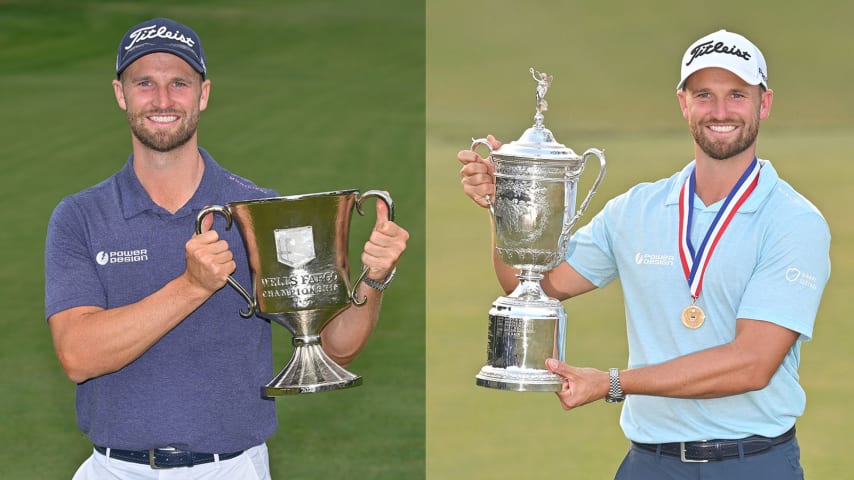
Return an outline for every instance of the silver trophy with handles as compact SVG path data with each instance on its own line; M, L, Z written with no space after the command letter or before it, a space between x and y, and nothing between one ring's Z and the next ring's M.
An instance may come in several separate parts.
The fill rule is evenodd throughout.
M476 376L476 385L495 389L519 391L561 391L564 379L547 370L544 363L549 357L565 361L566 314L560 302L546 295L540 284L544 272L551 270L564 260L571 231L583 214L605 175L606 160L602 151L592 147L579 156L571 149L556 141L551 131L544 126L543 112L548 108L544 98L554 77L531 68L530 72L536 82L536 112L533 126L525 131L519 139L493 151L486 139L473 139L472 150L483 144L490 149L489 158L495 168L495 197L486 199L493 226L497 253L504 263L518 270L519 284L511 294L497 298L489 312L487 363ZM576 209L577 185L587 160L595 157L599 162L598 176L580 206Z
M228 281L248 302L247 308L239 313L246 319L254 315L273 321L287 328L293 336L294 352L284 369L261 390L267 397L323 391L358 386L363 379L337 364L322 350L320 332L331 319L351 304L362 305L367 299L357 297L357 288L368 272L364 266L356 281L351 283L349 271L348 250L350 222L354 209L363 216L362 204L366 198L375 197L388 205L389 220L394 220L394 207L392 199L386 191L370 190L361 194L356 190L336 191L235 202L205 208L197 215L196 232L201 233L203 218L211 213L225 216L227 229L235 219L245 244L252 277L252 295L229 275Z

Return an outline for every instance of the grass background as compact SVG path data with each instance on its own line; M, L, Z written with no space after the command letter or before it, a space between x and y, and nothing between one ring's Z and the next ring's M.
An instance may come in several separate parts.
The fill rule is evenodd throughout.
M130 152L130 137L125 116L115 105L111 85L118 40L131 25L160 15L191 25L200 35L206 52L212 89L208 110L201 117L199 141L223 166L285 195L352 188L389 190L396 203L397 221L411 232L411 240L394 285L387 291L380 322L366 349L349 369L364 376L364 385L355 389L278 399L280 430L269 442L273 478L305 479L326 478L387 479L424 477L424 178L424 8L421 0L385 1L304 0L188 1L0 0L0 232L0 302L7 312L0 317L0 479L68 479L91 450L91 445L75 426L74 385L66 379L55 357L43 313L43 246L48 217L61 198L96 183L120 169ZM353 277L358 271L358 254L375 220L372 207L365 218L354 216L351 234ZM274 325L275 369L283 367L290 354L290 333Z
M694 40L721 27L744 34L760 46L768 60L770 86L776 93L771 117L761 126L759 156L772 160L779 173L819 207L831 225L833 271L818 315L813 341L804 345L800 373L808 398L806 413L797 424L807 479L852 478L848 441L854 422L847 408L854 388L847 379L852 359L850 315L854 249L850 216L854 116L850 114L854 101L850 80L854 74L849 49L854 39L849 21L854 15L852 3L823 1L810 2L659 0L639 2L625 0L595 1L428 0L427 5L427 411L427 477L431 479L612 478L628 446L618 424L619 408L599 402L565 413L552 394L503 392L474 386L474 376L485 361L487 314L491 302L501 293L491 269L488 214L461 193L456 152L469 147L471 138L493 134L506 141L517 139L533 121L535 84L528 71L529 66L553 75L545 121L558 140L580 153L590 147L604 148L608 161L607 175L583 220L582 225L611 198L637 183L667 177L692 159L692 142L675 97L681 55ZM571 363L603 369L627 364L624 308L618 284L564 303L568 317L567 359ZM581 177L581 192L586 192L597 173L593 165Z

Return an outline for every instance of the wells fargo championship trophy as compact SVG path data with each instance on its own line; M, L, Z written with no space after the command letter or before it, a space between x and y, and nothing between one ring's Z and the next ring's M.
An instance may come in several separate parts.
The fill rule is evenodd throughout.
M489 159L495 167L495 198L486 198L492 219L496 249L503 262L519 270L517 277L521 282L510 295L498 297L490 308L487 350L487 363L476 376L477 385L496 389L520 391L558 391L562 390L563 378L545 369L545 359L556 358L564 362L565 348L566 316L560 301L547 296L539 284L544 272L556 267L565 257L570 231L580 218L604 176L606 163L602 152L592 147L579 156L571 149L556 141L551 131L544 126L543 112L548 108L544 98L554 77L530 68L530 72L537 82L535 123L516 140L493 151L486 139L473 140L472 150L483 144L490 148ZM578 181L587 160L592 157L600 159L599 175L576 212L575 206Z
M360 385L363 379L335 363L321 348L320 332L329 321L351 303L362 305L367 299L357 297L357 288L368 272L364 266L356 282L351 284L348 263L349 225L354 208L363 216L362 203L368 197L376 197L388 204L389 220L394 218L393 201L386 191L370 190L362 194L355 189L244 201L231 202L223 206L208 206L197 215L196 232L201 233L203 218L212 212L225 216L227 229L231 227L232 219L236 221L245 244L252 276L253 291L252 295L229 275L228 281L248 302L247 309L239 313L247 319L254 314L282 325L293 334L294 353L285 368L262 389L265 395L274 396L330 390Z

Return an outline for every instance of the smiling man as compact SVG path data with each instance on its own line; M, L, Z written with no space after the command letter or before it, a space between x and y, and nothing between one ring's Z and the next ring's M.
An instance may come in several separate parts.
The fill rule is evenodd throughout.
M768 87L767 65L761 51L743 36L722 29L697 40L683 55L677 99L694 140L693 161L668 179L638 185L608 202L602 211L571 237L566 260L545 275L542 286L549 295L562 300L602 287L619 278L623 289L629 346L628 369L577 368L550 358L546 366L566 379L558 398L567 411L600 399L623 404L621 426L632 445L616 475L616 480L652 480L693 478L739 480L792 480L804 478L794 424L805 408L805 393L798 380L801 342L810 340L821 296L830 273L828 225L818 210L779 176L770 161L756 158L759 124L769 117L774 94ZM487 195L494 194L494 167L471 150L459 152L463 191L482 207ZM495 272L507 293L516 288L515 272L494 255Z
M50 219L46 243L46 313L57 355L68 377L77 384L77 423L94 445L93 453L76 472L75 480L112 478L133 479L179 478L240 479L269 479L267 440L278 428L274 400L261 396L261 388L272 376L271 323L256 317L245 319L238 314L246 305L242 297L224 286L230 273L243 285L251 284L248 266L245 247L236 228L219 234L207 224L201 234L193 235L197 214L207 205L277 196L275 192L225 170L197 142L198 117L207 107L211 89L200 39L191 28L162 17L131 27L119 44L113 88L118 106L127 112L133 151L122 170L95 186L61 200ZM381 296L406 245L409 233L388 219L383 202L377 202L377 221L361 257L371 283L359 287L358 296L369 299L361 306L350 306L329 323L322 333L324 351L344 366L358 355L377 322Z

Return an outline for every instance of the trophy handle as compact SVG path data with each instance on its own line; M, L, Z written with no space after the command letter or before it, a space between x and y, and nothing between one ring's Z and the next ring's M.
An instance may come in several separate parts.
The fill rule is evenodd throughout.
M360 216L366 215L362 209L362 204L365 199L371 197L376 197L384 202L388 208L388 221L394 221L394 202L388 192L379 190L369 190L357 196L355 207ZM360 300L357 295L357 286L362 283L368 272L368 267L362 266L361 271L349 294L350 299L352 303L358 306L365 304L367 300L367 295ZM396 268L392 272L394 275Z
M473 138L471 148L472 151L476 151L476 148L481 145L485 145L489 151L489 155L488 157L491 163L493 163L492 158L493 149L490 144L486 138L482 138L476 139ZM494 209L493 204L491 200L491 197L488 193L485 197L488 207L490 214L494 220Z
M582 216L594 194L595 194L604 177L606 170L606 160L604 154L601 150L594 148L589 148L582 156L582 169L589 157L598 157L600 165L598 176L594 183L591 187L587 195L570 221L565 226L562 233L563 242L561 248L568 241L570 231Z
M222 206L215 205L203 208L197 216L195 230L196 234L202 234L202 221L208 214L215 213L221 214L226 220L226 230L230 229L232 224L232 218L229 208ZM256 309L256 302L242 286L229 274L227 282L245 298L248 303L246 311L239 311L242 318L249 318L254 314Z

